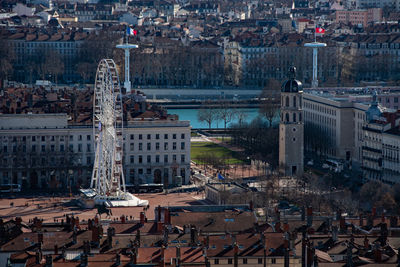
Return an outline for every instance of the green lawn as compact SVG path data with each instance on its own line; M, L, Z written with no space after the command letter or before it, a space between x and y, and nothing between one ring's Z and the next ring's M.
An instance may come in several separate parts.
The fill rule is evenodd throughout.
M191 159L198 164L204 164L204 158L209 158L214 157L212 158L224 160L226 164L240 164L244 162L235 156L235 152L216 144L211 142L191 142Z

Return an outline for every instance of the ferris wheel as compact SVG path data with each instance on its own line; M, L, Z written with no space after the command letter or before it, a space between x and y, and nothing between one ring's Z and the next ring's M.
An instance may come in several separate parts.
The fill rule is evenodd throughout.
M95 157L90 188L95 190L98 197L106 199L120 198L125 196L126 192L122 163L123 149L123 138L122 134L123 128L123 121L122 98L119 79L116 65L112 59L102 59L99 64L96 75L93 104L94 105L93 116L93 133L95 144Z

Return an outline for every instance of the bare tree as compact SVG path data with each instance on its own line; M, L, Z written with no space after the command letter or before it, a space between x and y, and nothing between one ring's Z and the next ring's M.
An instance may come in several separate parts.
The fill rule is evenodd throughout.
M200 122L206 122L208 125L209 129L211 129L212 122L216 119L217 119L216 113L214 109L208 108L202 108L198 110L197 117Z
M269 126L272 127L272 123L274 118L276 117L279 110L280 92L280 85L278 81L274 79L269 79L267 85L263 90L260 96L261 98L260 111L259 109L260 114L261 114L266 117L269 122Z

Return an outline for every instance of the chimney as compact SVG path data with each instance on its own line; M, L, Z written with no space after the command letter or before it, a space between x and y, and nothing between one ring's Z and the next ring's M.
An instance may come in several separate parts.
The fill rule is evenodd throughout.
M138 264L137 263L137 253L136 248L132 250L130 254L130 260L129 262L131 266L134 265Z
M318 259L318 258L316 254L314 254L314 258L313 259L314 263L313 267L318 267L318 262L319 264Z
M15 220L15 224L19 226L21 225L22 221L21 217L16 217Z
M313 212L312 207L308 207L307 210L307 226L311 226L313 221Z
M88 266L88 255L85 254L81 254L81 262L80 267L84 267Z
M98 245L100 240L99 227L102 227L100 226L93 226L91 232L92 232L92 236L91 240L94 244Z
M372 228L373 226L373 215L372 214L368 216L367 221L367 226L368 228Z
M140 224L144 225L145 221L145 213L144 212L140 212Z
M52 255L46 255L45 261L46 259L45 266L46 267L52 267L53 265L53 260Z
M364 241L364 246L365 250L368 250L369 248L369 238L368 240L367 236L365 236Z
M157 223L157 232L162 232L163 230L163 223L160 221L155 222Z
M44 244L43 243L43 233L39 232L38 233L38 243Z
M161 221L161 207L162 206L158 205L157 210L157 216L156 220L159 221Z
M197 232L195 227L193 226L191 226L190 231L190 242L191 246L196 246L197 242Z
M398 251L397 256L397 267L400 267L400 248L398 248L397 253Z
M398 226L398 220L397 216L391 216L390 219L390 227L395 228Z
M41 250L37 250L39 251L36 251L35 256L35 262L36 264L40 264L42 260L42 254Z
M164 267L165 265L165 248L163 244L161 247L160 254L160 258L161 256L159 264L160 267Z
M338 227L336 226L332 226L332 238L333 242L337 242L338 238Z
M347 263L346 267L354 267L353 258L352 250L353 246L351 243L348 243L347 246Z
M290 265L289 252L289 248L285 248L284 251L284 267L289 267Z
M238 263L238 246L236 242L234 244L234 267L238 267L239 266Z
M72 234L72 239L73 239L72 241L75 245L77 242L77 233L75 229Z
M180 262L181 254L180 247L179 244L176 248L176 266L180 266Z
M345 219L346 218L342 217L340 219L340 231L344 233L347 231L347 227L346 224Z
M165 208L164 211L164 223L167 224L171 224L170 212L168 208Z
M119 253L116 253L116 259L114 267L115 266L119 266L121 263L121 257Z
M276 222L274 228L276 230L274 231L279 233L283 231L281 229L281 224L278 220L278 222Z
M141 241L141 233L139 228L136 233L135 242L136 243L138 247L140 247Z
M163 244L166 248L168 246L168 242L169 238L168 239L169 234L167 226L164 226L163 242Z
M381 262L382 260L382 252L379 246L379 244L376 244L374 250L374 258L375 262Z
M110 227L107 230L107 246L108 244L109 248L112 248L112 243L113 239L112 237L114 236L115 232L114 228Z
M289 226L288 222L286 220L283 225L283 231L285 232L289 232L290 227Z

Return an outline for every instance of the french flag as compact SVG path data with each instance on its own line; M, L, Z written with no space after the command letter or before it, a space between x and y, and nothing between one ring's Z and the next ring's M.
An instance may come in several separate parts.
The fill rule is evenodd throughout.
M316 27L315 32L318 34L324 34L325 33L325 29L324 29L320 27Z
M131 35L136 36L137 34L137 30L130 28L132 27L127 27L127 32L126 33L127 35Z

